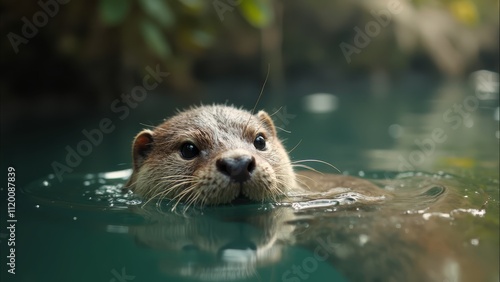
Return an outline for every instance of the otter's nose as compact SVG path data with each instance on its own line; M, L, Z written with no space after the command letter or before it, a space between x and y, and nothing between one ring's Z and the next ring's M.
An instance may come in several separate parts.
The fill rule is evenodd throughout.
M250 179L250 175L255 168L255 158L252 156L243 155L245 156L227 157L219 159L216 162L217 169L222 173L229 176L233 181L237 182L242 183Z

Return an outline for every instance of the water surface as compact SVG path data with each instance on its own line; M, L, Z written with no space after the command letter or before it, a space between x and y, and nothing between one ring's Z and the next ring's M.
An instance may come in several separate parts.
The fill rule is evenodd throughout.
M285 105L270 105L265 108L270 112L279 111L273 117L288 148L293 159L321 159L334 164L342 173L368 179L395 196L373 204L364 203L363 195L348 194L338 197L322 194L282 202L185 210L180 206L173 210L168 202L147 202L131 193L121 193L130 165L129 147L134 134L145 124L156 124L174 111L165 112L165 103L149 102L148 111L139 109L124 123L116 122L117 130L109 136L71 173L65 174L62 183L50 173L50 162L64 160L66 145L74 146L81 138L80 128L75 129L74 135L59 139L51 137L44 148L40 143L36 150L11 150L6 157L15 167L22 182L17 192L16 276L8 276L4 270L1 276L16 281L389 281L423 281L421 275L436 281L499 281L498 93L490 99L479 99L474 90L460 83L441 83L437 85L407 85L386 96L373 94L358 95L333 87L334 105L323 111L309 107L308 100L294 89ZM36 140L28 135L19 137L9 148L32 148L26 145ZM324 173L337 173L329 166L310 164ZM91 129L97 120L91 119L81 127ZM1 243L3 249L6 237L2 234Z

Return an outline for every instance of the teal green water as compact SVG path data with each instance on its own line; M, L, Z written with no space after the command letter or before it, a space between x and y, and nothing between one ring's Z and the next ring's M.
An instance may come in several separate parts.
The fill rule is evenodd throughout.
M498 265L498 184L495 180L476 181L442 173L398 172L364 171L365 177L398 195L382 205L370 206L356 203L356 199L348 195L331 199L321 198L279 203L226 206L185 210L181 204L175 208L168 202L146 204L131 193L122 193L121 188L130 170L74 176L62 185L52 177L35 182L26 189L29 218L25 218L19 228L24 248L29 248L32 255L19 258L19 265L30 265L30 273L20 272L25 281L94 281L103 276L109 281L120 276L125 281L355 281L363 280L382 281L389 279L421 281L420 260L436 259L440 254L446 258L444 266L438 269L447 278L459 277L453 267L456 254L468 254L463 266L467 268L472 261L484 281L494 281L499 278L494 270ZM412 236L400 238L400 231L415 233L424 246L417 244ZM451 200L451 204L438 204L455 192L461 196ZM432 250L423 249L426 244L442 244L440 249ZM427 233L436 236L435 242L428 242Z
M2 276L12 281L421 281L423 277L441 281L498 281L499 250L498 97L489 100L477 98L473 91L458 91L457 85L452 84L438 87L429 95L353 96L337 95L333 109L320 114L307 108L308 100L292 99L274 116L275 124L284 130L279 134L285 138L293 159L321 159L334 164L343 173L365 178L394 193L395 197L381 204L371 205L359 204L355 198L329 198L301 199L291 202L228 206L183 210L181 205L173 210L169 203L144 202L131 193L119 193L127 176L129 164L128 148L139 123L156 124L160 115L167 116L171 114L157 111L145 118L135 117L133 124L104 149L99 148L85 159L84 166L94 173L77 172L66 175L61 183L53 176L44 177L18 189L16 197L16 276L6 273L6 261L2 251ZM311 164L325 173L336 173L331 167ZM20 176L28 167L16 167ZM7 237L3 236L0 241L4 250ZM117 166L105 165L115 158ZM60 149L73 142L62 142ZM269 112L280 107L269 106Z

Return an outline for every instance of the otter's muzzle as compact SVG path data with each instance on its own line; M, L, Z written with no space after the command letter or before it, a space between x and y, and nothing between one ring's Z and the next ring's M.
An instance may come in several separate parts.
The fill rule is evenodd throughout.
M233 156L222 157L216 161L216 165L218 170L222 173L230 177L232 181L242 183L250 179L251 174L254 170L256 165L255 158L250 155L239 155Z

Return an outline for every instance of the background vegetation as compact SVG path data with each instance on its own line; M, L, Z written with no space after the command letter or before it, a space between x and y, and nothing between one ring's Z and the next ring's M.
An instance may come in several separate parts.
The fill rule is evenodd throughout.
M402 13L392 15L390 22L348 63L340 47L341 42L352 44L358 27L363 30L379 11L386 10L391 0L324 1L242 0L71 0L64 4L54 1L24 1L2 0L2 55L0 61L3 67L0 85L2 92L2 111L12 109L8 103L23 101L50 101L55 104L69 105L76 101L72 107L77 111L78 105L107 107L120 93L129 91L143 76L145 66L159 65L172 74L172 78L165 81L163 94L176 96L197 101L202 98L205 85L220 79L256 79L257 85L267 71L267 65L271 64L271 89L285 93L287 82L310 76L320 80L333 81L371 75L389 77L415 72L438 77L465 78L472 70L485 69L498 71L498 1L488 0L395 1L401 5ZM43 10L41 3L58 3L58 10L27 43L19 44L17 54L9 33L21 36L25 18L32 23L36 13ZM63 107L54 106L54 110L62 111Z

